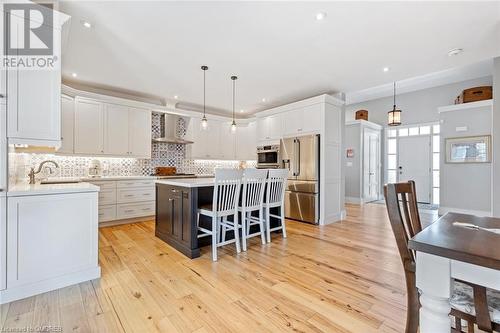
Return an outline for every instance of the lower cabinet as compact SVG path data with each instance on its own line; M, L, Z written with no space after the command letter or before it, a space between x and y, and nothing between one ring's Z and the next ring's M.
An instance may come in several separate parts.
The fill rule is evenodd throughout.
M16 197L8 197L7 202L8 209L7 222L7 275L6 288L1 295L2 302L29 296L98 277L100 273L98 265L98 237L97 204L98 196L97 192L39 195Z
M142 217L155 215L155 195L154 180L148 179L140 179L138 180L124 180L118 181L108 180L92 181L92 184L100 187L99 198L99 223L125 219Z
M195 249L194 244L197 244L196 239L197 235L193 231L192 220L193 208L196 209L196 198L193 197L192 192L189 188L179 187L161 184L157 184L156 187L156 216L155 235L170 244L174 245L174 247L186 255L191 258L198 256L199 249Z
M7 277L6 268L7 242L6 243L7 237L6 212L6 197L0 197L0 238L1 236L0 243L0 290L4 290L6 287L6 279Z

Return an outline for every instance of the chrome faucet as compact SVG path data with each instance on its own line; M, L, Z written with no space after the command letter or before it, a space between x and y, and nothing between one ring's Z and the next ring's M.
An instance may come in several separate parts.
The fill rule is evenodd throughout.
M28 173L29 180L29 184L35 184L35 175L41 172L41 171L43 167L46 163L51 163L57 168L59 168L59 166L55 161L51 160L46 160L42 162L41 162L36 172L33 167L30 170L29 175ZM51 171L52 174L52 169L50 169Z

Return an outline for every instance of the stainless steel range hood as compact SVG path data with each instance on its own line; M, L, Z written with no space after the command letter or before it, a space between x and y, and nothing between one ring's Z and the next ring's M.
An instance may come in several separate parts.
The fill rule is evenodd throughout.
M156 142L178 144L191 144L195 142L186 140L178 136L176 131L178 119L181 117L171 114L161 114L161 134L159 138L155 138L151 141Z

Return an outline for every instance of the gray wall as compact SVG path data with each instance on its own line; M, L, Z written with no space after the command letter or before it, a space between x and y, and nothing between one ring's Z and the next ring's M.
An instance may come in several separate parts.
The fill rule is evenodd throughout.
M446 158L445 143L446 138L462 137L491 134L491 120L492 114L488 107L487 108L475 109L456 111L444 112L440 114L441 122L441 142L440 185L441 189L440 198L440 206L462 210L468 210L490 212L491 208L491 163L450 164L445 162ZM455 127L461 127L466 125L468 130L464 132L457 132Z
M345 134L345 145L344 154L346 154L346 149L350 148L354 149L354 158L346 158L345 179L345 197L361 198L360 187L361 158L361 151L360 132L361 128L360 124L353 124L346 126ZM347 163L352 163L352 166L348 166Z
M449 105L453 104L456 97L465 89L476 86L491 85L494 79L490 76L485 77L421 90L398 95L396 102L399 108L402 109L402 121L403 125L428 122L437 122L439 119L438 107ZM360 109L365 109L369 111L369 121L379 124L386 127L387 121L387 112L392 109L393 101L392 97L382 98L346 106L346 121L354 120L354 112ZM382 183L385 183L385 134L383 130L382 135L381 155L382 169Z
M492 145L493 151L493 205L493 215L499 217L500 215L500 57L494 58L494 72L493 76L494 80L494 90L493 95L494 99L493 118L493 141Z
M437 109L439 107L453 104L455 99L463 90L471 87L492 84L492 76L485 77L422 90L398 95L396 102L398 106L402 111L402 121L404 125L417 123L438 121L439 117ZM392 109L393 101L392 96L346 106L346 121L354 120L354 111L361 109L365 109L369 111L369 121L385 126L387 122L387 112Z

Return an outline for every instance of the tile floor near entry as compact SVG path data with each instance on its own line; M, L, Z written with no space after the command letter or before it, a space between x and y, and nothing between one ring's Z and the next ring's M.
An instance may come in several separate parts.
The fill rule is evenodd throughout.
M288 239L277 238L270 244L262 246L256 237L250 241L249 251L236 256L233 245L219 250L219 261L215 263L210 260L210 248L204 248L201 258L190 260L174 250L154 236L154 223L149 221L100 229L100 247L99 256L102 273L101 279L62 289L1 306L0 326L7 328L35 327L45 325L62 326L62 332L282 332L297 330L301 332L404 332L405 312L405 288L403 271L384 205L369 204L364 206L348 205L348 219L343 222L321 227L291 221L287 221ZM422 212L423 224L429 223L437 218L436 212Z

